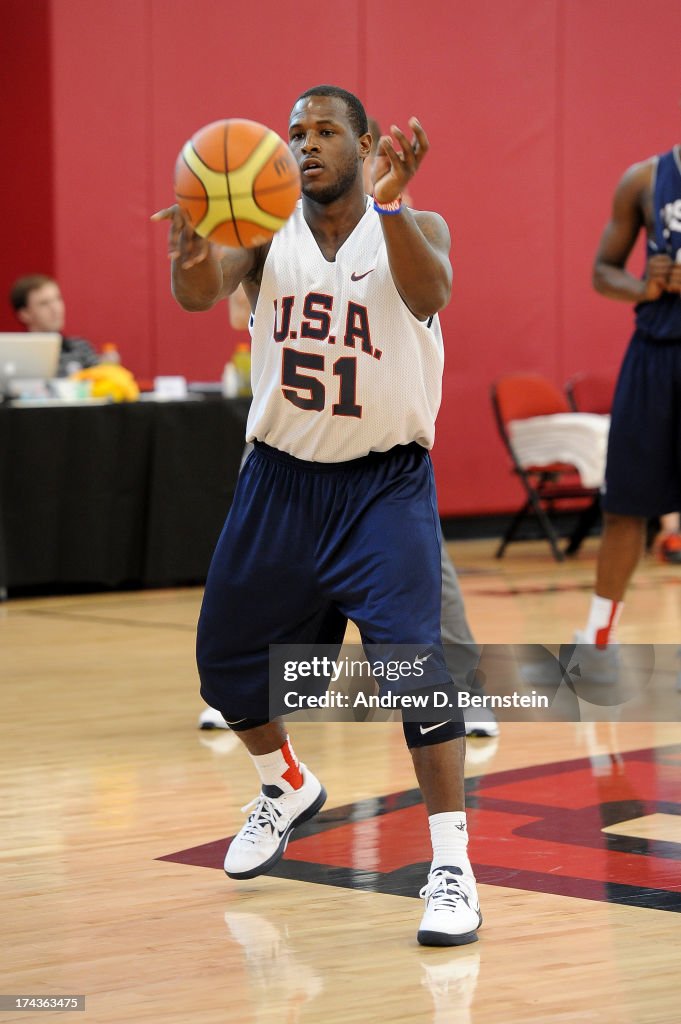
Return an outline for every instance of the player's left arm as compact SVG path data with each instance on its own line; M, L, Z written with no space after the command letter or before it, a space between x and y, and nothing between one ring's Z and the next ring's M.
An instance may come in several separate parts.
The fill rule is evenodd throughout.
M449 256L450 236L445 220L436 213L409 210L404 204L398 214L380 214L391 272L397 288L405 303L415 316L425 320L447 305L451 294L452 270ZM382 136L372 170L374 197L379 204L391 203L400 196L418 169L429 148L428 140L424 130L417 118L411 118L409 124L414 134L411 142L397 126L391 126L392 137ZM393 138L399 145L399 150L394 146Z

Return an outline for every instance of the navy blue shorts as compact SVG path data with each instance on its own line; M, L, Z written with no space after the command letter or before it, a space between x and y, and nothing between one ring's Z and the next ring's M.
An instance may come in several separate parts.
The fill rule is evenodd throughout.
M202 698L232 721L269 719L269 644L326 644L340 650L348 618L358 626L364 647L416 644L421 651L430 647L428 684L439 685L451 681L440 645L441 577L440 530L431 459L423 446L411 444L349 462L334 464L304 462L258 442L241 471L232 506L209 569L198 628L197 653Z
M681 341L664 342L651 340L644 332L636 331L627 350L620 372L614 397L608 447L603 506L606 512L649 518L681 510Z

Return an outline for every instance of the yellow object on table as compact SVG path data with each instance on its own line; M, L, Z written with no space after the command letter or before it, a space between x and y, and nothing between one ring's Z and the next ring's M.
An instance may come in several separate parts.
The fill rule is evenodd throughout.
M90 383L92 397L105 397L117 402L138 400L139 394L139 388L132 373L120 365L106 363L81 370L73 375L71 379L89 381Z

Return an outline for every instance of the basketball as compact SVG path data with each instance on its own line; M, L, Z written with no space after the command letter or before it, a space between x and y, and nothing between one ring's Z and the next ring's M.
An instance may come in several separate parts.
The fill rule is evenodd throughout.
M292 213L300 196L300 173L296 162L287 145L274 131L259 123L243 119L227 119L213 122L198 130L183 147L176 161L174 189L177 202L186 212L197 233L212 242L232 248L249 248L264 244L284 225Z

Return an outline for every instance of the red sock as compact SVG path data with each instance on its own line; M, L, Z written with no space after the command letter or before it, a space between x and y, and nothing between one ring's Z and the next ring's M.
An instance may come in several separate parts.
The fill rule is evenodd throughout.
M597 595L592 595L589 617L584 634L586 643L592 643L602 649L614 641L617 626L623 606L623 602L615 602Z
M290 792L300 789L303 784L303 778L298 760L287 736L286 742L278 750L262 755L251 755L260 776L263 785L276 786L284 792Z

